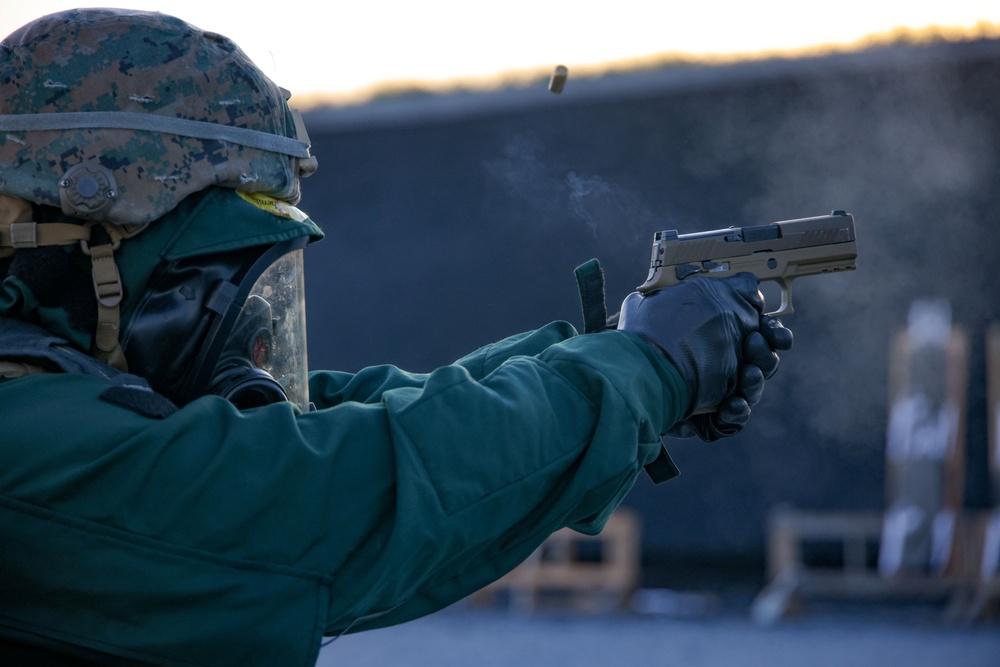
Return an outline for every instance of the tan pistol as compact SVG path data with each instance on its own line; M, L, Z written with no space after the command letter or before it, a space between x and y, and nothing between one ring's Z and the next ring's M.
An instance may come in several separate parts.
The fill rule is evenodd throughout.
M781 316L793 313L791 283L801 276L856 269L857 251L854 216L844 211L836 210L828 215L781 221L758 226L732 227L709 231L681 234L674 230L658 231L654 235L650 268L646 281L637 288L641 293L677 284L683 280L694 276L727 277L742 272L754 273L760 281L773 281L781 288L781 306L769 315Z

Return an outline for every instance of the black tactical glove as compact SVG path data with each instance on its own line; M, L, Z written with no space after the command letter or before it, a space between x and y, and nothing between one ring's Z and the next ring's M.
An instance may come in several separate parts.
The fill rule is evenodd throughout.
M671 287L646 294L632 293L623 302L618 328L633 333L662 351L673 364L689 387L691 398L685 418L669 429L666 434L682 437L698 436L707 442L736 434L749 419L751 407L760 400L765 380L773 375L779 365L776 351L790 349L793 335L776 318L764 315L764 300L758 289L757 277L749 273L742 273L730 278L693 278Z

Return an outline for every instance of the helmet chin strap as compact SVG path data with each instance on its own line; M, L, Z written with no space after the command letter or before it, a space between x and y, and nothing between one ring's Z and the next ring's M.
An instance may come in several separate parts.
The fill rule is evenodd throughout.
M93 284L98 306L98 319L95 335L95 357L121 371L128 372L127 363L120 342L120 306L124 293L119 270L114 258L114 251L119 248L123 234L112 225L101 223L111 242L91 247L88 241L81 239L80 244L83 253L91 257Z
M110 241L94 246L90 245L93 224L51 223L39 224L30 220L32 208L28 207L0 206L0 208L18 212L10 215L0 215L0 258L13 256L17 249L48 246L80 244L81 250L91 258L93 284L98 307L98 321L95 333L95 358L127 373L127 364L120 342L120 306L124 293L120 275L113 253L118 249L124 235L115 225L100 223ZM1 196L0 204L8 204L11 197Z

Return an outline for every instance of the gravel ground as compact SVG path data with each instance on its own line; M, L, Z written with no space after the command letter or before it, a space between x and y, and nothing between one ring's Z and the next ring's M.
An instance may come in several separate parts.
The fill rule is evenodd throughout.
M680 667L744 666L749 667L894 667L1000 667L1000 621L960 626L942 623L939 608L838 606L813 608L791 620L768 627L756 626L745 612L723 609L682 618L675 614L615 614L599 616L525 615L508 611L458 607L400 626L342 637L323 648L318 665L326 667L408 666L461 667L607 666L627 664Z

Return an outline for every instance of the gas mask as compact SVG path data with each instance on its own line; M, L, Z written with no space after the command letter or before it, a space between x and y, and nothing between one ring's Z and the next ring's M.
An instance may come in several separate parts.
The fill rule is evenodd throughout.
M251 247L216 255L201 256L165 263L154 275L133 316L126 325L121 342L131 371L148 379L154 389L181 405L207 393L224 397L242 410L287 400L309 410L303 268L303 249L309 237L298 237L267 247Z

